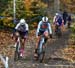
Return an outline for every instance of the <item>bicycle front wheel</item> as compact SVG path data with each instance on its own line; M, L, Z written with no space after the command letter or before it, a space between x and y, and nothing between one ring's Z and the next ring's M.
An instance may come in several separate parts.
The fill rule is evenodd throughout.
M41 64L44 60L45 54L45 53L46 52L41 52L43 53L39 54L39 60Z
M19 48L20 50L19 43L17 43L14 55L14 61L18 60L20 57L20 53Z

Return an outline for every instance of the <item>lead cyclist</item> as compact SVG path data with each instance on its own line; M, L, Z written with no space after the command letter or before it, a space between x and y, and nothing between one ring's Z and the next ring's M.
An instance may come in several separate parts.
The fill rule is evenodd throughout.
M39 56L37 55L38 45L38 44L40 40L42 34L43 35L44 33L45 37L45 44L48 38L49 35L51 39L52 37L52 31L51 24L49 22L48 17L44 16L46 17L42 17L42 19L39 23L37 28L36 35L37 40L34 53L34 57L35 57ZM45 47L44 45L43 48ZM45 32L46 32L46 33L45 34Z

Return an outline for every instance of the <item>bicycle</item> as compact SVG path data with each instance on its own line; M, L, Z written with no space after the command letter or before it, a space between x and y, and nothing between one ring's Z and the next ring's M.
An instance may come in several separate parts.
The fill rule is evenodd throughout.
M58 38L62 36L61 27L57 24L56 23L55 30L55 34Z
M42 46L45 44L45 35L43 33L43 36L42 34L39 42L38 45L37 53L38 57L37 55L36 60L40 61L42 63L44 59L45 55L45 47Z
M20 59L20 51L21 45L20 41L21 43L20 36L18 34L17 42L15 43L16 45L16 47L14 55L14 59L15 61L19 59Z

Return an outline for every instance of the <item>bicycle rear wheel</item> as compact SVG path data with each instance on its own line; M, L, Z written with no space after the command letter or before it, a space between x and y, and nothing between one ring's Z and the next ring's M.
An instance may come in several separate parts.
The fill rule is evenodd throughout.
M61 29L60 30L59 28L57 33L58 37L61 37L62 36Z
M41 63L43 62L45 54L45 48L43 48L44 42L44 38L42 38L42 40L40 42L38 52L38 58Z
M60 29L58 25L58 28L56 28L55 34L58 38L62 36L61 27Z

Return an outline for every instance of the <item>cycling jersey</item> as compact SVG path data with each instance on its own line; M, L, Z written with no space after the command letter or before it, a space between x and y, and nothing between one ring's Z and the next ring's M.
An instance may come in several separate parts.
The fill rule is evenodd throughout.
M27 23L23 23L23 26L22 23L18 23L15 28L15 29L19 31L24 32L28 31L28 24Z
M40 29L44 31L44 30L48 28L48 23L43 23L40 25Z
M19 31L18 32L22 38L25 38L26 35L27 37L28 33L28 24L26 23L18 23L15 28L15 31Z
M40 31L43 32L47 30L48 30L49 34L52 34L52 31L51 26L49 22L47 23L43 23L45 22L40 21L38 25L37 31L36 32L36 36L38 36L38 34Z
M57 22L59 25L60 27L62 24L62 18L60 16L57 20Z
M61 16L54 16L53 22L55 23L53 24L58 24L60 27L62 24L62 20L63 20Z

